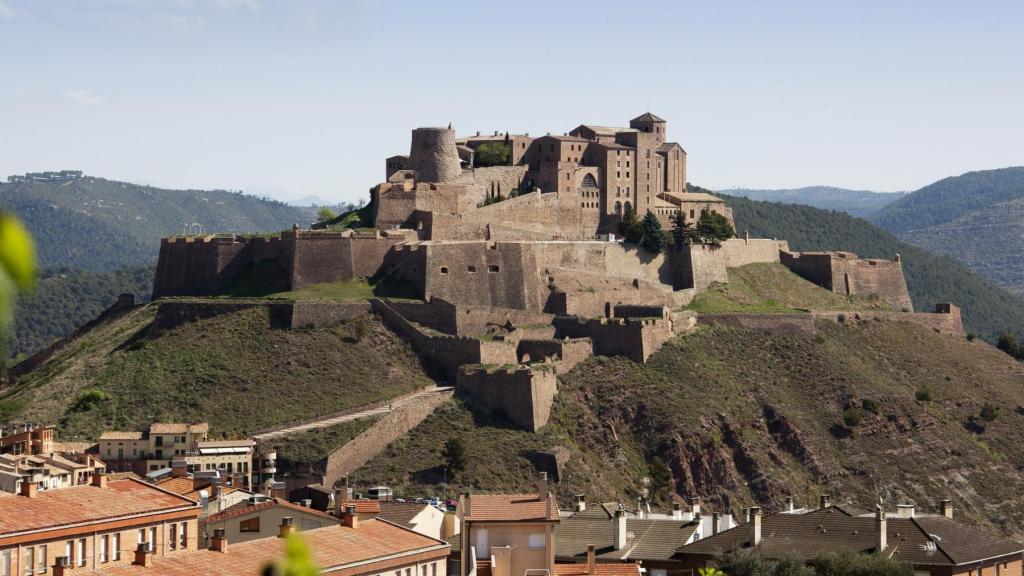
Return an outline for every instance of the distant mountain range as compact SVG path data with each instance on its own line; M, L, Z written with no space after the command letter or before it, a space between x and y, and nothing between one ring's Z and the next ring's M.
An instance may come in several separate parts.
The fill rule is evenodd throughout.
M763 201L805 205L823 209L841 211L857 217L865 217L876 212L885 206L905 196L907 192L877 192L847 189L825 186L810 186L793 189L733 189L719 190L720 193Z
M962 261L979 274L1018 294L1024 294L1024 166L973 172L941 180L918 190L881 209L868 218L907 242L936 253L954 257Z
M307 225L315 219L314 210L231 191L170 190L91 177L84 177L62 182L32 182L0 183L0 207L12 211L22 219L36 239L41 267L63 267L92 271L110 271L132 266L143 266L155 263L161 236L182 233L186 224L198 223L208 232L257 232L286 229L294 224Z

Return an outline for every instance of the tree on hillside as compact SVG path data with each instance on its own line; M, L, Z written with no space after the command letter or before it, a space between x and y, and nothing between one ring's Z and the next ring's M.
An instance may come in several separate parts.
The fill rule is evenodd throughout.
M618 225L618 231L620 236L624 238L627 242L634 244L639 244L643 236L643 230L642 225L637 217L636 213L631 204L627 203L622 217Z
M448 469L453 475L466 469L468 461L465 448L461 438L457 436L453 436L446 441L442 454Z
M655 215L648 210L642 222L642 233L643 235L641 244L647 250L653 253L660 253L664 248L666 244L666 238L660 223Z
M510 164L511 150L509 144L500 142L490 142L480 145L474 152L474 165L478 167L497 166L504 166Z
M997 344L997 348L1003 351L1009 355L1019 360L1024 359L1024 347L1022 347L1017 338L1013 333L1005 332L1000 335Z
M649 468L649 477L651 481L651 494L652 498L666 497L675 492L675 485L672 471L666 463L659 457L655 456L651 461Z
M326 222L332 220L337 216L335 212L329 207L325 206L321 206L317 212L317 222Z
M699 220L697 226L697 233L705 244L719 245L723 241L735 236L735 231L733 227L725 216L717 212L711 211L704 211Z
M673 227L672 230L673 241L676 246L681 246L700 242L700 237L694 225L686 221L681 209L675 213L671 218Z

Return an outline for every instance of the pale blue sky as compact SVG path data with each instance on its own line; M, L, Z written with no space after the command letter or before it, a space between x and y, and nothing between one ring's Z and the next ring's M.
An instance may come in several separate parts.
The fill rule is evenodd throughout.
M0 174L73 167L94 175L171 187L225 188L267 192L286 200L312 194L331 200L355 200L383 178L384 157L408 151L409 131L415 126L453 123L460 134L499 129L536 134L566 132L581 123L616 125L648 110L668 119L669 136L689 152L689 181L708 187L790 187L818 184L879 190L914 189L942 177L967 171L1024 164L1024 2L600 2L395 2L371 0L336 2L245 0L90 1L0 0Z

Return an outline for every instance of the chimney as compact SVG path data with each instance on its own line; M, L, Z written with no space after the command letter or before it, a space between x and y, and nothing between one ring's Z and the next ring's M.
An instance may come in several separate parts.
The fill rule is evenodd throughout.
M825 509L831 507L831 496L824 494L820 496L820 504L819 509Z
M792 496L786 496L785 499L785 512L794 512L795 510L794 500Z
M281 523L279 527L279 538L286 538L292 534L295 530L294 521L293 517L283 517Z
M615 550L622 550L626 547L627 533L627 525L625 512L620 509L615 512L614 520L615 525L613 545Z
M356 506L350 505L345 507L345 510L342 516L342 525L354 529L358 529L358 514Z
M56 558L52 574L54 576L64 576L71 571L71 567L70 558L67 556L60 556Z
M586 508L585 494L577 494L576 497L576 512L585 512Z
M719 533L720 523L720 516L718 512L714 512L712 515L712 524L711 528L712 532L712 535L716 535Z
M186 461L182 458L177 458L172 460L171 467L171 473L172 477L186 477L188 474L188 465Z
M21 486L20 495L30 498L35 498L38 493L38 487L37 483L30 478L22 481Z
M339 488L334 490L334 515L339 518L342 516L343 508L343 504L342 504L345 499L345 493L344 489Z
M538 497L538 499L545 499L548 492L548 483L547 472L540 472L536 485Z
M493 134L495 136L497 136L499 132L497 131L499 130L495 130Z
M96 487L103 488L107 487L108 478L106 474L98 473L92 475L91 480L91 485Z
M876 552L880 553L886 550L887 546L887 524L885 511L879 508L876 512Z
M312 500L310 499L305 499L301 500L301 505L306 508L310 508L312 504Z
M481 135L480 131L476 131L476 136L479 137Z
M756 546L761 543L762 535L762 513L760 507L754 507L750 510L752 518L752 528L753 532L752 537L752 546Z
M897 504L897 518L915 518L915 508L914 504Z
M153 555L150 542L142 542L138 544L132 564L146 568L152 567L153 562Z
M742 511L744 519L744 523L750 523L751 521L751 508L743 508Z
M682 514L681 505L677 502L673 502L672 518L675 520L682 520L683 516Z
M464 517L471 517L471 496L469 492L465 492L460 498L460 503L462 503L462 509Z
M594 576L596 572L596 559L595 546L591 543L587 548L587 574L590 576Z
M700 507L699 498L695 497L691 497L687 500L689 500L691 510L691 514L695 517L700 516Z
M211 542L211 550L219 552L227 552L228 543L224 528L218 528L214 530L214 535Z
M953 506L951 500L945 499L940 502L940 507L941 515L947 518L953 519Z

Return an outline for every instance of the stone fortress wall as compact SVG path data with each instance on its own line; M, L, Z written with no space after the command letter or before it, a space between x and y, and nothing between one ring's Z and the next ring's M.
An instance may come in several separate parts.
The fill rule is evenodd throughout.
M868 259L858 258L856 254L849 252L790 252L784 249L780 254L781 262L793 271L808 280L838 294L857 296L876 295L899 311L912 311L913 307L902 269L901 260L898 254L894 260Z

